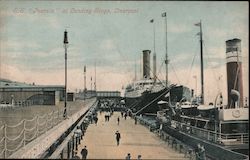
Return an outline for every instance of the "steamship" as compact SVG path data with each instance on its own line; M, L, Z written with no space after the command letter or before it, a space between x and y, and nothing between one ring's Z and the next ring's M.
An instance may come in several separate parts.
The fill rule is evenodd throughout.
M133 114L141 114L143 113L156 114L159 109L157 103L160 99L166 99L165 95L170 92L170 88L172 93L172 98L170 98L174 101L177 101L183 98L183 95L186 95L186 97L190 97L190 91L187 87L174 85L174 84L166 86L166 83L159 81L156 80L156 75L154 75L154 79L150 77L150 55L151 51L149 50L143 50L143 79L138 80L134 81L125 88L125 106L131 110Z
M249 159L248 155L249 145L248 143L249 139L249 119L248 115L249 109L247 105L243 106L243 96L241 60L241 39L232 39L227 41L226 42L227 75L228 93L228 105L223 105L222 100L222 94L220 93L215 97L214 103L207 105L203 104L203 100L198 104L194 114L184 114L185 107L179 106L180 102L171 102L170 98L165 106L166 108L157 112L157 121L163 125L162 130L169 135L183 142L194 149L196 148L198 143L204 146L206 152L206 156L212 159L225 159L230 160L239 159ZM202 56L202 31L200 33L201 53ZM201 22L200 24L200 32L201 31ZM202 92L201 98L203 98L203 94ZM203 69L202 65L201 69Z

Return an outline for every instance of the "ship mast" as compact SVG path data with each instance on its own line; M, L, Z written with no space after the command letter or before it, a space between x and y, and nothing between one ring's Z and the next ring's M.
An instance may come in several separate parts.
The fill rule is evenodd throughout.
M86 98L86 90L87 92L86 83L86 64L84 67L84 101Z
M156 58L155 43L155 26L154 19L153 19L149 22L153 23L153 47L154 51L153 56L153 74L154 84L156 81Z
M165 57L166 71L166 88L168 85L168 60L167 47L168 47L167 42L167 19L166 12L164 12L163 14L162 12L162 17L165 17L166 33L166 53Z
M203 46L202 31L202 26L201 19L199 23L195 24L195 26L199 26L200 28L200 32L198 33L200 36L200 53L201 57L200 55L201 61L201 104L204 104L204 78L203 63Z

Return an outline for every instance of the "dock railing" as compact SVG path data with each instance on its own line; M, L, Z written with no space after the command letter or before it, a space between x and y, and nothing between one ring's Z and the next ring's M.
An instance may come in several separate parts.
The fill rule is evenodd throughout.
M186 133L195 135L200 138L205 140L224 145L235 145L244 144L248 144L249 136L249 134L247 133L236 133L228 134L220 133L213 131L192 126L188 124L175 121L172 121L172 127L173 127L180 130L181 131Z
M57 111L52 111L51 113L45 114L42 116L39 115L34 117L31 119L24 119L17 124L13 125L4 124L4 125L0 127L2 138L0 141L0 147L1 151L0 154L0 158L6 158L10 156L10 155L29 143L56 125L62 120L62 114L64 113ZM15 133L17 134L13 134L13 130L17 131Z

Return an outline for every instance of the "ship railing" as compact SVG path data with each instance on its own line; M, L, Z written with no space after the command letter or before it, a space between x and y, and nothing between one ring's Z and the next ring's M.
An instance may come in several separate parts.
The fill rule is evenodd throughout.
M248 144L249 136L249 134L247 133L233 133L229 134L221 133L210 130L205 129L193 126L192 126L189 124L178 122L173 120L171 126L186 133L194 135L202 139L216 143L224 145L235 145L244 144Z
M240 144L238 143L243 144L248 144L248 139L249 141L248 135L249 137L248 133L237 133L233 134L221 134L221 138L220 141L225 144L235 144L233 143Z

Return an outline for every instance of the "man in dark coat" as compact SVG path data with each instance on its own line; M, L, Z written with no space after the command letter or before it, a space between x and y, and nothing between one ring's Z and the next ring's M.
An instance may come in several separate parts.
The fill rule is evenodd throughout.
M86 149L86 145L81 151L82 159L86 160L88 152L87 147Z
M118 126L120 121L119 117L118 116L117 121Z
M119 132L120 131L116 131L115 135L116 134L117 147L118 145L119 147L119 142L121 138L121 136Z

